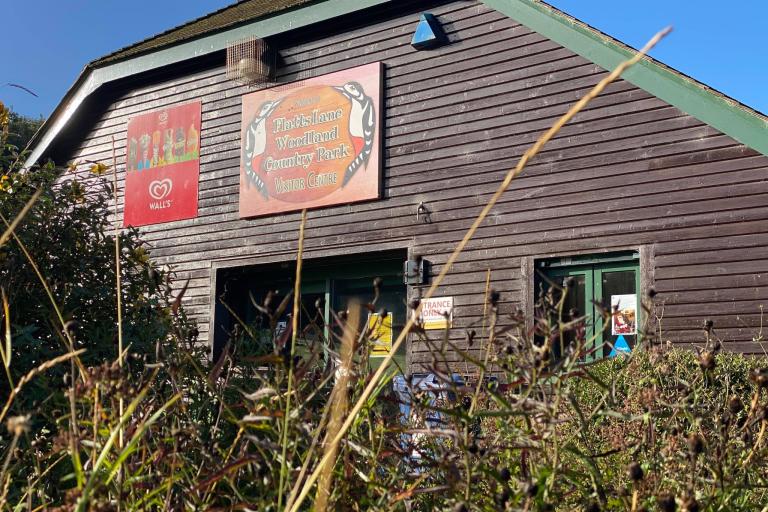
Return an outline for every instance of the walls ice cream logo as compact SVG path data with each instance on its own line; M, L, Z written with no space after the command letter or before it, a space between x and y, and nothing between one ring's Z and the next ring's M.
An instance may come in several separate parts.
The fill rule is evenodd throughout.
M173 188L173 183L171 179L167 178L161 180L157 180L150 182L148 190L149 194L155 201L149 203L150 209L155 210L164 209L171 206L172 201L166 198L169 196Z
M169 179L164 179L162 180L156 180L151 182L149 186L149 193L151 197L157 200L161 200L168 196L171 192L173 187L173 182Z

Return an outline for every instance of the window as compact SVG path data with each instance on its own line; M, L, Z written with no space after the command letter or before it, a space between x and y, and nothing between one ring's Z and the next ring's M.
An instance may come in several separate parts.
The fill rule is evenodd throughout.
M380 330L382 337L371 354L369 363L375 368L387 353L387 341L393 342L404 328L407 313L406 300L406 287L403 282L403 269L404 253L390 253L349 258L305 260L301 285L301 298L299 314L300 352L308 352L308 345L330 339L330 333L341 334L333 321L333 312L342 312L353 299L363 304L370 303L374 297L373 279L380 277L382 281L373 319L367 318L368 312L363 311L361 321L384 323L379 313L387 312L386 329ZM269 325L269 319L253 303L261 305L270 293L273 308L295 289L295 263L239 267L219 270L217 276L217 302L215 320L214 357L217 357L238 322L236 316L251 329L251 334L263 335L265 347L271 346L273 327L279 332L288 326L293 300L273 326ZM405 369L405 343L395 355L395 363ZM228 307L221 305L222 300Z
M640 322L639 279L639 259L636 251L595 256L572 257L536 261L535 293L537 298L542 291L546 293L555 285L552 291L555 302L559 301L566 289L561 321L568 322L573 317L585 317L585 339L594 339L593 347L587 347L587 360L611 356L617 351L627 351L636 345ZM564 348L574 341L575 331L566 332L561 344L553 344L553 357L559 358ZM610 312L610 318L605 320L603 312ZM550 321L558 320L551 317L553 313L549 311Z

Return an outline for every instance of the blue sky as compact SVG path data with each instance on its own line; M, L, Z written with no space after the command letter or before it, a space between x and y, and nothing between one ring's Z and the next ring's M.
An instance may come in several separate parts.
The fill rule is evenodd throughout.
M225 0L0 0L4 34L4 65L0 67L0 99L18 112L32 116L49 115L72 84L86 63L112 51L232 3ZM768 18L768 0L644 0L640 3L621 0L549 0L553 5L632 46L639 47L660 28L672 24L675 30L652 54L665 63L764 113L768 113L768 48L765 23ZM12 87L2 86L8 82L22 84L39 94L36 98Z

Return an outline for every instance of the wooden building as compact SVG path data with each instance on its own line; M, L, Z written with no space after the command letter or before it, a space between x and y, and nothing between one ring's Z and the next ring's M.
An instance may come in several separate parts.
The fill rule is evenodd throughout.
M248 295L290 289L298 242L301 205L308 204L303 299L308 311L317 303L325 315L354 295L370 296L373 277L383 277L382 299L397 335L407 316L407 298L418 297L430 275L414 274L404 285L404 262L428 261L424 274L436 274L506 173L533 141L631 51L627 46L537 0L464 0L419 2L406 0L246 0L91 62L36 137L32 161L51 156L56 162L110 161L114 138L117 155L121 215L131 198L125 196L126 175L153 172L136 168L143 147L172 151L177 141L129 135L130 120L187 105L200 105L199 128L183 126L192 160L199 157L199 181L194 191L194 211L177 220L149 223L141 228L155 260L176 270L180 284L190 280L183 304L199 324L201 340L219 345L234 321L219 301L222 297L246 319L254 318ZM487 269L494 289L501 291L501 314L520 308L531 318L538 270L554 279L572 275L576 281L575 306L590 314L590 300L615 303L628 314L604 335L615 343L620 335L632 346L638 299L653 286L663 307L664 338L683 344L703 342L702 319L711 318L726 349L761 353L762 306L768 298L768 122L763 115L649 58L611 86L551 141L495 207L436 295L453 303L452 336L460 346L466 343L465 329L482 315ZM347 119L341 126L355 136L350 115L363 116L372 127L333 158L358 158L355 180L375 180L378 186L349 200L343 185L322 199L274 208L266 198L308 187L317 177L278 179L276 173L292 166L311 171L319 161L302 162L303 154L261 159L258 108L278 108L270 89L292 108L333 95L337 103L359 69L374 113L347 93L346 105L319 114ZM262 84L246 83L255 62L239 60L240 69L227 66L227 48L273 52ZM402 358L415 373L427 358L423 344L410 342ZM412 44L418 25L435 31L435 46L427 48ZM292 148L314 143L300 137L340 137L332 130L286 139ZM271 111L273 145L280 130L297 127ZM312 86L318 95L301 99L295 91ZM151 197L170 193L160 184ZM324 179L337 185L340 173Z

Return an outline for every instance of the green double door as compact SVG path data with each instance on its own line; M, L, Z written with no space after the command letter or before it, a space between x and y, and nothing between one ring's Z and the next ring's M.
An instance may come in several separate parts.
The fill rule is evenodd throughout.
M631 350L636 344L640 325L639 268L637 261L630 258L626 261L608 261L564 262L556 261L542 265L539 271L556 285L554 295L556 302L565 294L563 316L570 315L562 320L567 322L572 311L586 319L586 340L594 340L588 349L586 359L592 360L613 355L618 352ZM575 333L568 332L562 344L566 345L574 340ZM555 357L559 357L563 347L553 347ZM545 289L550 285L543 283Z

